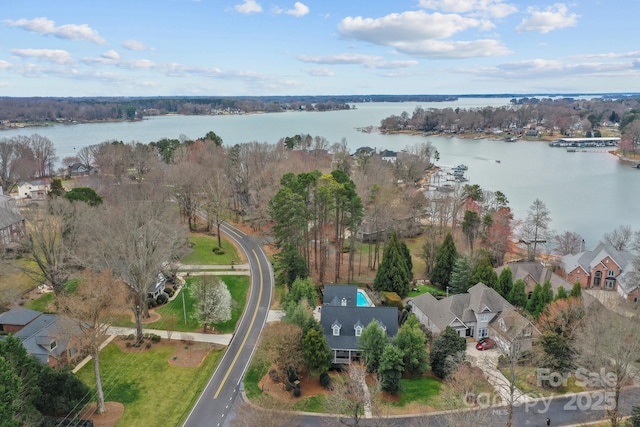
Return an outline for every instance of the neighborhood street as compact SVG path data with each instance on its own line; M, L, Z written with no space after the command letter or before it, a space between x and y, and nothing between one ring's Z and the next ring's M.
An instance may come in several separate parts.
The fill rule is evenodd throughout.
M222 228L226 235L237 243L244 251L247 257L251 276L251 283L250 292L245 311L224 355L215 371L183 425L187 427L216 426L223 426L235 400L240 390L241 382L252 356L267 318L273 290L273 275L270 262L259 244L251 237L246 235L237 229L225 223Z

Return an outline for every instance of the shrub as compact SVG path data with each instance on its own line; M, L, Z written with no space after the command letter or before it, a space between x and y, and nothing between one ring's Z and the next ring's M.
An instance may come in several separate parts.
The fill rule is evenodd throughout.
M157 304L160 305L166 304L170 298L165 294L164 293L159 295L158 296L156 299Z
M172 287L168 287L164 289L164 293L168 295L170 297L172 297L175 293L174 289Z
M404 307L402 301L402 300L399 295L395 292L383 292L383 293L385 300L385 304L389 306L398 307L396 308L403 309Z
M147 344L146 342L146 348L149 349L150 349L152 345L149 341Z
M226 252L223 248L215 246L212 250L213 253L217 255L222 255L226 253Z
M331 377L327 372L323 372L319 377L320 385L324 388L328 390L332 390L332 383L333 381Z
M158 305L155 299L151 298L148 298L147 300L147 304L148 308L153 308L157 306Z

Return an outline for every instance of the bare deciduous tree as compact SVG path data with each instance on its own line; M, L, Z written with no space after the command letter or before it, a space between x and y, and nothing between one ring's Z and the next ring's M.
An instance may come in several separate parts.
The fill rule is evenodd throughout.
M124 283L114 278L110 270L105 270L99 273L89 271L81 278L76 289L73 293L63 293L58 296L57 302L61 312L76 321L81 333L81 344L89 353L93 360L94 374L96 382L97 398L97 407L96 412L100 414L106 412L105 399L100 371L100 346L108 335L107 330L111 324L112 315L119 315L126 306L126 291Z
M136 321L136 333L138 341L142 341L142 318L148 317L147 296L149 289L155 285L162 270L173 262L178 260L183 253L186 241L185 229L180 224L175 207L166 201L147 198L143 200L121 200L121 203L106 203L88 215L83 225L87 243L84 259L87 264L99 270L107 267L111 268L115 276L120 278L129 286L130 302Z
M631 243L633 239L633 232L631 227L627 225L621 225L611 232L607 233L603 236L603 242L614 247L618 251L628 250Z
M347 369L345 374L334 382L333 391L327 398L325 402L327 412L337 415L336 420L343 425L354 427L363 426L366 412L378 415L378 399L379 389L377 383L371 383L372 379L367 379L366 367L360 364L352 363ZM334 425L333 420L331 425Z
M601 387L604 392L610 422L613 427L621 425L622 412L619 407L620 399L620 394L622 387L632 382L640 372L634 365L640 351L640 322L636 311L632 317L621 316L599 304L591 304L588 309L584 319L581 331L581 338L578 342L579 364L587 370L584 374L588 382L595 380L595 384L587 384L591 386Z

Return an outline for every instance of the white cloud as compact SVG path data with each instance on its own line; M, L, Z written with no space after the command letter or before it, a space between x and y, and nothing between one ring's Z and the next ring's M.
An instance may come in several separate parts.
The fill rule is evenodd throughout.
M570 13L566 5L562 3L557 3L542 10L533 7L527 8L530 16L524 19L516 28L517 31L524 32L534 32L547 33L554 30L577 26L578 15L574 13Z
M621 58L640 58L640 51L629 51L631 52L613 53L614 52L599 54L590 54L572 55L569 57L576 58L608 58L612 59Z
M58 38L79 41L87 41L99 44L104 44L105 40L99 36L98 32L89 27L87 24L69 24L56 27L55 22L44 17L39 17L31 20L21 19L14 21L5 19L4 23L11 27L18 27L33 32L46 35L52 35Z
M339 33L345 37L361 40L376 44L389 45L399 42L422 41L428 39L446 38L465 30L482 26L482 22L476 19L463 17L459 15L434 13L429 15L423 11L396 13L379 18L348 17L343 19L338 27Z
M396 61L384 61L382 57L373 55L351 54L341 54L337 55L319 56L301 55L296 58L303 62L330 65L361 65L370 68L381 69L386 68L391 69L411 67L417 65L418 62L414 60Z
M14 55L25 58L35 58L56 63L64 64L73 62L70 53L64 50L52 49L12 49L11 51Z
M262 12L262 8L259 3L258 3L254 0L243 0L245 1L241 4L237 5L234 7L237 12L244 14L257 13Z
M130 50L134 51L138 51L147 50L148 49L144 43L134 40L128 39L130 40L125 40L122 45L124 48Z
M428 14L422 11L391 14L379 19L356 17L345 18L340 24L338 30L343 36L376 44L394 47L398 52L419 57L454 58L484 57L509 54L510 52L499 40L485 39L466 41L448 41L442 40L450 37L462 31L472 28L483 30L492 29L493 25L489 21L463 17L455 14L444 14L438 13Z
M101 57L106 59L113 60L115 61L120 59L120 57L118 53L114 50L110 50L101 54Z
M2 60L0 60L0 70L3 70L8 69L12 67L12 64L6 61Z
M334 75L334 73L325 67L321 68L313 68L302 70L306 73L311 76L330 77Z
M295 8L286 11L285 13L288 14L298 17L301 17L308 14L309 12L309 7L304 4L300 2L295 2L294 7Z
M510 54L512 52L498 41L491 39L480 39L482 40L464 41L451 41L427 40L417 43L412 43L396 44L394 47L400 52L411 55L421 57L448 59L452 59L499 56Z
M479 16L495 18L503 18L517 12L517 7L502 0L419 0L419 6L428 9L437 10L448 13L469 14L473 16Z

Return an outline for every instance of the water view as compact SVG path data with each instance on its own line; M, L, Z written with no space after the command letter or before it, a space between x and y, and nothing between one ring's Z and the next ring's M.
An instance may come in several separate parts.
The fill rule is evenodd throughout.
M362 146L398 151L415 144L430 141L440 153L440 166L454 166L464 162L469 168L466 174L470 184L478 184L483 189L504 192L517 219L524 219L533 200L539 197L552 213L550 227L558 232L571 231L578 233L586 240L587 247L594 247L605 232L609 232L620 225L629 225L635 229L639 228L640 201L636 196L640 173L603 149L573 152L549 147L547 143L522 141L507 143L501 140L445 138L404 135L387 135L359 132L357 128L378 125L382 119L392 114L400 115L404 111L410 113L419 105L424 108L500 106L509 104L508 98L465 98L454 102L438 103L370 103L356 104L356 110L316 113L294 112L287 113L221 116L159 116L132 123L128 122L74 125L61 125L49 127L12 129L0 132L0 138L37 133L50 139L54 143L59 159L69 156L82 147L109 140L136 141L147 143L164 138L177 138L182 134L190 138L198 138L212 130L222 137L225 145L255 141L274 143L280 138L301 133L322 136L331 142L340 142L344 137L351 151Z

